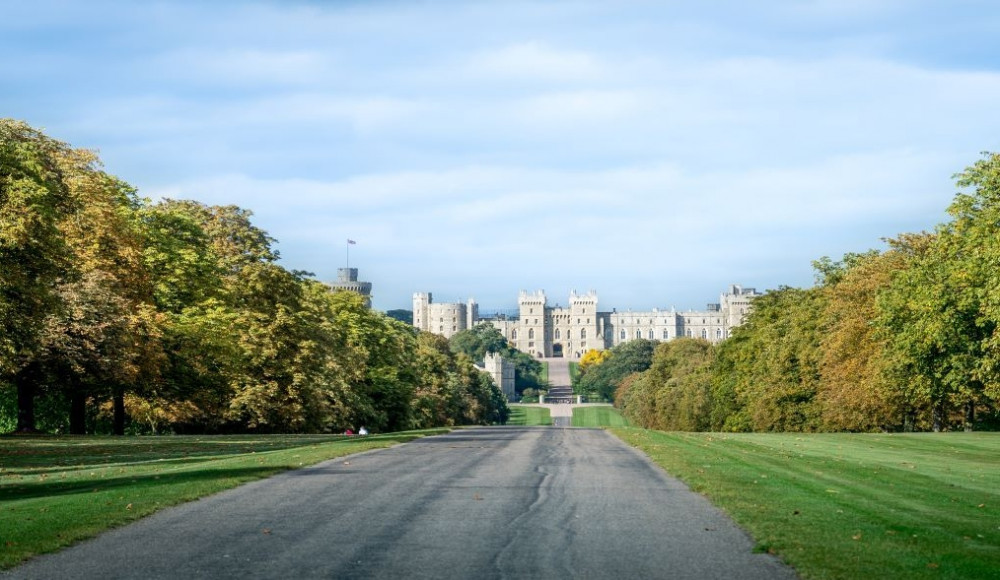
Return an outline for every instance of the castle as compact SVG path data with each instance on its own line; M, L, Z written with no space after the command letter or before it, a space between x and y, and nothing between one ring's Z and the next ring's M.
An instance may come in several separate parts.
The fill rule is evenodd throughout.
M480 318L478 305L472 298L466 303L433 303L432 293L415 293L413 299L413 325L419 329L447 337L484 322L496 327L514 348L537 357L561 357L578 359L588 350L605 350L630 340L642 338L665 341L681 337L701 338L716 343L728 337L731 329L742 324L753 298L760 295L754 289L733 285L720 295L720 302L709 304L704 311L683 311L654 309L647 311L598 311L598 295L593 291L582 294L571 292L568 307L549 306L544 292L520 292L517 315Z

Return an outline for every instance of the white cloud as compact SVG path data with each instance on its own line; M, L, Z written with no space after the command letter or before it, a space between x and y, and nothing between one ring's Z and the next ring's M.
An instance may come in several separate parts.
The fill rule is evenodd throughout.
M463 67L466 75L476 78L502 81L517 80L526 80L549 83L592 81L601 80L607 73L607 66L592 54L582 51L558 49L536 41L507 45L501 48L483 51L470 57Z

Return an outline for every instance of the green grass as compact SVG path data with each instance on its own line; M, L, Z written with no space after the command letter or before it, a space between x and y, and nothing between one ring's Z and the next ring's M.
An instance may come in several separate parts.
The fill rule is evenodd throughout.
M445 429L360 437L336 435L194 436L148 437L0 437L0 569L8 568L36 554L53 551L114 527L134 521L165 507L195 499L291 469L366 450L386 447L430 434L446 432Z
M528 426L551 425L552 421L549 409L541 407L537 407L516 405L510 405L511 414L507 424L512 425Z
M571 380L571 383L575 384L580 374L580 363L575 361L569 361L569 372Z
M541 362L542 368L539 377L542 385L549 385L549 362Z
M1000 434L687 434L655 432L636 428L615 428L612 432L647 453L654 461L723 508L756 539L758 550L778 554L807 578L997 578L1000 574Z
M577 427L615 427L628 426L629 424L626 418L616 409L609 405L607 406L597 406L577 407L573 409L572 426Z

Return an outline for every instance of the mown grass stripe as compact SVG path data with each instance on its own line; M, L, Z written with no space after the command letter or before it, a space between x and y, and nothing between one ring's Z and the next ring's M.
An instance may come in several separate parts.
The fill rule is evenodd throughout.
M808 578L904 577L917 578L990 578L1000 567L1000 444L1000 436L993 434L856 435L740 434L733 435L664 433L635 429L613 429L617 435L648 453L653 460L724 509L756 538L759 549L778 553Z

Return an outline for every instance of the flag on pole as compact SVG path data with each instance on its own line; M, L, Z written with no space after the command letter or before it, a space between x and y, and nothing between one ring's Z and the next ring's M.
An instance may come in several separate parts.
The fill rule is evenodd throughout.
M353 240L348 238L347 243L352 245L356 245L356 242Z

